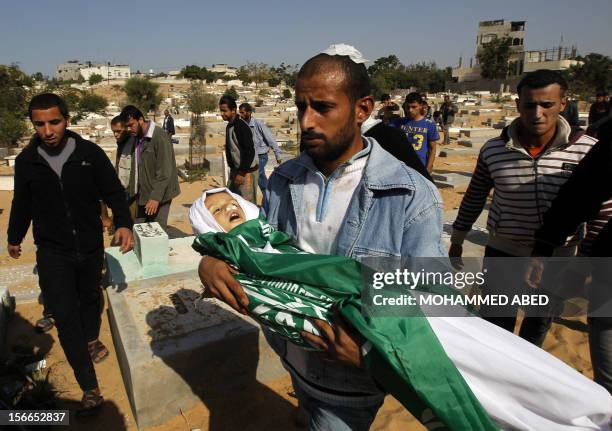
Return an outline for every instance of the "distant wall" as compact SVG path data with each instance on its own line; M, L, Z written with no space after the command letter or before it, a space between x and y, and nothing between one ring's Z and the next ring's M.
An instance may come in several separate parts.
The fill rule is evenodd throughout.
M514 78L489 80L490 79L479 79L475 81L454 82L446 81L446 90L455 93L462 93L476 91L489 91L493 93L499 93L501 84L504 84L505 87L509 86L511 92L516 92L516 87L521 77L512 77Z

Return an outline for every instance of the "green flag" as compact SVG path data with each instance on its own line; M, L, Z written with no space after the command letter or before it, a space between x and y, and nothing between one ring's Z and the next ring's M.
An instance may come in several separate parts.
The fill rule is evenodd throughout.
M321 319L330 323L332 316L331 307L335 306L346 320L371 344L372 348L364 358L364 363L371 376L418 419L431 425L436 419L452 430L499 430L486 412L446 353L418 306L411 313L412 317L375 317L363 315L361 295L364 283L361 264L347 257L311 254L303 252L294 246L290 236L275 230L263 220L256 219L245 222L228 233L207 233L196 237L193 247L199 253L219 258L235 266L240 271L236 276L249 299L249 311L254 318L274 332L303 348L313 348L300 337L301 330L317 334L310 319Z

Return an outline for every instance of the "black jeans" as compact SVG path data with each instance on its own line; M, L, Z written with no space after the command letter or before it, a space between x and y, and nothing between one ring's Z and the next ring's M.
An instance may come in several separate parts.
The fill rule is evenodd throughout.
M550 316L527 316L523 318L519 332L519 336L537 346L541 347L548 331L553 323L552 310ZM486 320L494 324L513 333L517 319L516 314L513 316L501 316L487 315L486 310L482 317ZM518 257L506 253L494 248L487 246L485 249L485 257ZM522 286L517 286L516 293L521 293Z
M53 314L58 332L60 342L68 361L74 372L76 380L83 391L94 389L98 387L95 370L87 348L87 342L98 339L101 321L101 291L100 286L103 257L103 250L87 256L66 255L47 249L37 249L37 262L39 274L39 284L44 296L44 300Z

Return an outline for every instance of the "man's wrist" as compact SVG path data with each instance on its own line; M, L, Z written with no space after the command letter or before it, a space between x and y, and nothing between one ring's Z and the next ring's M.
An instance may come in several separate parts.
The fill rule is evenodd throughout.
M450 239L450 244L455 245L462 246L469 231L469 230L464 231L453 228Z

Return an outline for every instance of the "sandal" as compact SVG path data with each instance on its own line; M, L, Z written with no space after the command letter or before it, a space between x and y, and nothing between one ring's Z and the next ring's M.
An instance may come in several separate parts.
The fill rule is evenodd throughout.
M36 320L35 327L38 332L45 333L50 331L55 325L55 323L53 317L49 316L43 316L42 318L37 321Z
M88 343L88 351L90 355L92 361L96 364L98 364L105 360L108 357L109 353L108 349L98 340Z
M103 404L104 400L100 393L99 387L93 390L85 391L80 404L80 408L76 412L77 417L84 417L93 415L102 404Z

